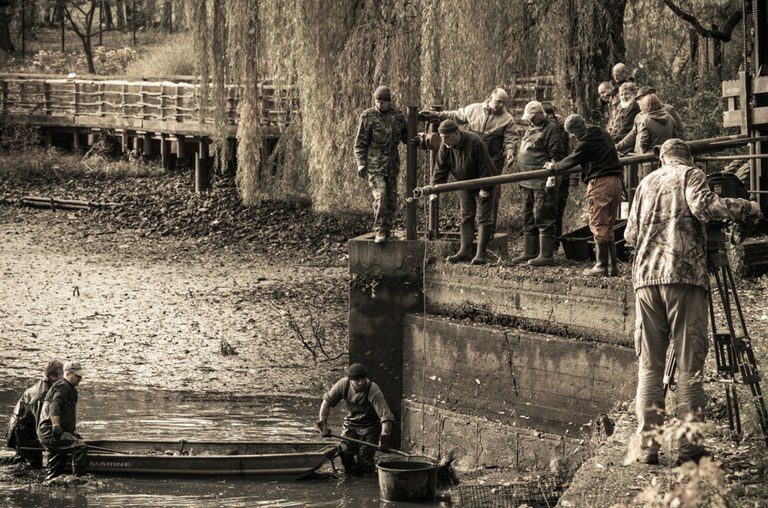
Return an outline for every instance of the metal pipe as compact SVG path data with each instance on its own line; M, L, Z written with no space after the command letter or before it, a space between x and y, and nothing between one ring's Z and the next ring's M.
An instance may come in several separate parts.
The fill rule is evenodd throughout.
M529 171L522 173L508 174L441 184L432 185L414 189L412 197L407 198L407 201L411 202L426 195L437 194L454 191L474 189L491 186L553 176L564 175L583 171L580 165L576 167L559 171L551 171L544 169Z
M406 177L406 195L411 195L416 187L417 181L417 166L418 148L408 143L406 165L407 170ZM406 240L416 240L417 233L416 220L417 222L416 206L416 202L410 201L406 201ZM410 105L407 109L407 141L417 136L418 124L418 107Z
M702 161L734 160L762 159L768 159L768 154L756 154L752 155L748 154L742 155L715 156L707 156L695 157L695 160Z

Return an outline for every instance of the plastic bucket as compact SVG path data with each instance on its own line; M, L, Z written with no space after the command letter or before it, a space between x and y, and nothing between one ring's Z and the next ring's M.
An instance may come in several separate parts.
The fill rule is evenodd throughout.
M420 459L416 460L392 460L382 461L377 464L380 494L381 500L394 502L409 501L413 502L426 501L433 501L436 493L437 465L430 461Z

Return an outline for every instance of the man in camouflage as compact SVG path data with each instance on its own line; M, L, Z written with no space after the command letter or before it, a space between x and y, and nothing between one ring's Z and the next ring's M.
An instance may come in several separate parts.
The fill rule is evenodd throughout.
M391 90L385 86L379 86L373 94L374 106L364 111L361 115L354 148L358 177L367 178L373 195L375 242L382 243L390 236L397 208L397 184L400 162L398 143L407 141L407 127L404 115L392 104Z
M639 433L642 437L640 462L657 465L660 444L653 434L663 423L665 406L663 387L666 353L671 339L677 363L677 418L681 420L703 421L705 404L703 385L703 371L707 349L707 331L709 277L706 259L706 222L722 220L758 220L761 216L759 204L744 199L722 198L710 190L704 172L694 166L689 146L680 139L675 138L665 141L658 150L661 167L639 182L624 235L628 246L635 248L632 276L636 297L635 345L639 360L636 406ZM678 463L698 460L709 454L700 443L692 442L684 435L679 438Z

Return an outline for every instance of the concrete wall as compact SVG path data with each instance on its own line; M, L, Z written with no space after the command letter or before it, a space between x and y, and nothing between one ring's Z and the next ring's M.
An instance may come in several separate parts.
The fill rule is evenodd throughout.
M424 241L392 241L377 245L373 241L373 235L369 234L349 241L350 269L349 357L351 363L360 362L366 366L371 379L379 384L397 421L401 418L400 409L403 381L402 377L404 320L408 312L423 312L422 276L424 255ZM400 438L400 425L395 425L392 443L398 443Z
M618 402L633 398L635 389L636 361L634 350L626 347L564 338L518 329L464 323L441 317L410 315L407 320L403 354L404 398L417 403L520 429L532 429L564 436L579 437L596 416L609 412ZM481 442L465 445L472 448L482 448Z
M635 316L634 309L634 294L628 278L597 278L573 277L573 273L555 268L547 270L514 269L493 266L480 270L468 270L466 266L437 263L426 272L425 291L427 313L460 317L463 312L469 315L484 313L492 316L497 320L505 318L530 328L560 335L587 338L609 343L632 346Z

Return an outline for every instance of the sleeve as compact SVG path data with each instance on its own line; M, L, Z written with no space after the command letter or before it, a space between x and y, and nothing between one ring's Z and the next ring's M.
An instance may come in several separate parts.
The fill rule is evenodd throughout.
M381 423L390 422L395 423L394 416L387 404L383 394L381 390L377 384L372 382L368 395L368 399L379 417Z
M354 151L355 158L358 166L367 164L367 154L371 139L371 130L366 119L365 114L363 114L360 119L358 130L355 142Z
M548 160L553 161L560 161L565 155L565 149L557 127L551 128L554 124L550 122L549 127L546 131L546 139Z
M431 182L432 185L446 183L451 168L450 149L443 143L440 148L437 155Z
M620 153L626 152L630 150L634 147L636 139L638 133L637 129L637 125L635 124L630 132L620 139L616 145L616 151Z
M62 407L66 402L66 395L67 395L63 389L63 385L59 385L50 390L50 397L49 408L48 413L50 417L62 415Z
M639 112L639 108L636 103L633 103L631 107L627 110L624 113L620 118L617 128L617 132L614 138L615 142L624 138L632 129L634 124L635 118Z
M511 155L516 156L517 154L519 143L519 137L516 130L516 126L514 119L507 124L504 130L504 136L503 134L504 142L505 156L508 157Z
M343 390L345 382L347 381L347 378L342 378L334 384L334 385L329 391L324 394L323 399L325 401L332 407L335 407L343 398L344 390Z
M624 238L627 246L633 248L636 246L637 223L639 216L639 211L642 193L641 188L638 188L633 200L627 220L627 222L624 233Z
M648 127L648 122L650 122L650 119L646 117L646 118L638 129L637 134L639 142L640 149L642 150L642 153L648 153L652 151L653 147L651 141L651 136L650 131Z
M752 214L756 204L748 200L739 198L722 198L710 190L703 171L695 167L689 169L686 174L685 198L690 210L695 217L701 221L706 222L721 220L747 221Z
M446 119L450 119L455 121L460 124L464 124L468 123L467 106L454 111L446 111L440 112L440 117L442 120Z
M560 170L569 169L580 165L584 166L585 159L584 148L584 143L578 141L572 153L554 164L552 170L556 171Z

